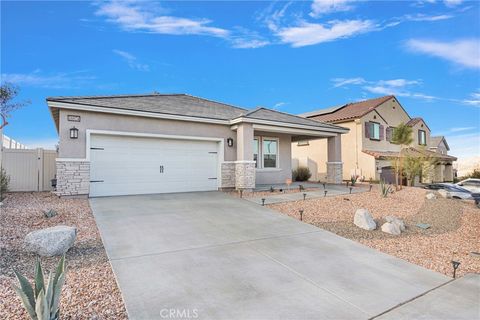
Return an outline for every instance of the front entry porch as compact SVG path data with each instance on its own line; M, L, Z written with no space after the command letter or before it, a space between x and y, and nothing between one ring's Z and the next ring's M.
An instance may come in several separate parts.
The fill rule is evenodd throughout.
M342 179L341 138L337 128L331 130L327 128L304 128L283 126L246 123L241 123L231 127L236 133L236 140L237 160L222 163L222 185L226 188L234 188L238 190L253 190L256 185L263 185L282 184L292 179L292 152L291 148L292 142L307 140L326 139L328 143L327 183L341 183Z

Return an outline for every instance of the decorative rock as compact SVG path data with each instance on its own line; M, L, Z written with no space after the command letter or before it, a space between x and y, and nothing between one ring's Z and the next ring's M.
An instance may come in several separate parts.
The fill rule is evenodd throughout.
M446 190L442 189L439 189L438 192L441 196L445 198L449 198L449 194Z
M385 218L387 222L397 225L401 231L405 231L405 225L403 220L398 218L394 216L386 216Z
M430 200L435 199L436 199L436 195L433 193L430 193L426 194L426 199Z
M400 235L401 233L401 231L398 225L397 225L393 223L387 222L382 225L381 230L386 233L388 233L394 235Z
M376 224L368 210L362 208L356 210L354 218L354 224L359 227L366 230L372 230L376 229Z
M74 227L60 225L53 227L34 231L29 233L25 238L25 248L27 251L36 253L41 256L53 256L62 255L68 251L68 250L73 244L76 238L76 228Z

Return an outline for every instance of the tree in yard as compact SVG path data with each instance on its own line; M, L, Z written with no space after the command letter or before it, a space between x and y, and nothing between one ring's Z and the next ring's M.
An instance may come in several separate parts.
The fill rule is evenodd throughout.
M19 93L19 88L11 83L5 82L0 87L0 118L1 116L0 130L4 128L8 123L7 119L9 118L12 112L28 104L28 101L15 102L11 101L16 98Z
M402 185L401 181L403 174L403 159L404 155L403 155L405 151L413 141L412 128L401 122L393 131L391 141L394 144L400 145L401 147L397 161L399 162L395 165L396 171L396 188ZM399 182L400 179L400 184Z
M421 175L428 176L432 167L434 163L434 159L431 159L428 155L422 156L418 156L406 155L403 160L403 173L407 179L409 186L413 186L416 177Z

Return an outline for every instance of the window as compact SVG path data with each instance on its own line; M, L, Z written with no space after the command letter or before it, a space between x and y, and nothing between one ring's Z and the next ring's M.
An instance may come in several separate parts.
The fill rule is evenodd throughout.
M419 145L426 145L426 132L423 130L418 130L418 141Z
M254 138L253 147L253 156L255 163L255 168L258 168L258 163L259 145L259 140L258 138Z
M277 167L278 145L278 141L275 139L269 139L265 138L264 137L262 146L263 160L263 167L266 168L275 168Z
M365 125L365 136L370 139L373 140L381 140L381 132L383 129L383 125L382 127L379 123L373 122L366 122Z
M278 160L279 154L278 150L279 146L279 142L278 138L255 137L253 143L253 156L255 163L255 167L260 169L263 168L278 168Z

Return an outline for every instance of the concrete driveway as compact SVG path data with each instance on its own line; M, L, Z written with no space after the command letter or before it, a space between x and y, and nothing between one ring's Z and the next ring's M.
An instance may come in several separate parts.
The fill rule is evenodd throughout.
M446 282L449 278L371 249L253 203L218 192L193 193L94 198L90 200L93 211L131 319L183 319L188 318L211 319L368 319Z

